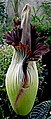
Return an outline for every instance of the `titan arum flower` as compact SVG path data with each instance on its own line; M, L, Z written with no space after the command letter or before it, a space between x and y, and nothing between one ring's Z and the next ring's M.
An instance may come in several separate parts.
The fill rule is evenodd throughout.
M26 4L22 11L21 16L21 21L17 20L14 19L15 28L14 28L12 32L8 32L6 35L6 42L10 45L14 46L14 51L11 63L9 67L6 75L6 79L5 84L6 82L6 88L9 99L14 110L17 114L22 115L23 115L23 116L28 114L31 110L34 104L37 93L38 87L38 73L36 65L36 60L42 55L48 52L49 51L49 47L44 44L44 40L46 40L46 37L42 37L42 38L38 40L40 41L35 41L35 34L37 35L37 33L35 33L36 29L35 29L33 25L30 24L30 18L31 8L29 4Z

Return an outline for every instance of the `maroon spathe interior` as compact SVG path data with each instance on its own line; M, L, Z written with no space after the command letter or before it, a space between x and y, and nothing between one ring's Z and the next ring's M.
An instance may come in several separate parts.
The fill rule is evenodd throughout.
M21 21L16 19L16 21L14 18L14 30L13 28L12 32L8 32L6 35L6 42L10 45L14 46L15 50L17 46L18 46L24 50L28 51L26 52L32 55L30 55L31 57L29 58L34 58L34 60L40 56L40 55L44 55L45 53L49 52L49 46L45 45L44 42L46 39L47 41L47 36L41 36L41 34L40 33L36 31L36 29L35 25L30 24L31 38L31 51L29 51L29 45L27 41L26 44L27 45L23 45L21 42L22 30L24 29L21 29ZM37 41L36 39L39 37L39 38Z

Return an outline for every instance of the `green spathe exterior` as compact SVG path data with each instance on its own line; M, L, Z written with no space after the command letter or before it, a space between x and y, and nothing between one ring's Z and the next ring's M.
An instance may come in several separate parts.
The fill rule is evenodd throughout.
M12 106L15 112L20 115L27 115L31 110L33 106L36 96L38 88L38 75L37 71L36 64L34 61L30 61L28 64L27 71L28 81L24 88L22 87L23 83L22 78L23 80L24 75L23 77L22 62L23 58L22 56L20 60L20 57L19 60L18 64L17 61L16 57L13 56L11 64L7 72L6 77L6 88L8 95L9 98ZM18 98L16 104L15 105L16 98L18 95L21 89L22 89L22 91L19 97L19 100ZM16 55L14 56L18 56L18 52L16 50Z

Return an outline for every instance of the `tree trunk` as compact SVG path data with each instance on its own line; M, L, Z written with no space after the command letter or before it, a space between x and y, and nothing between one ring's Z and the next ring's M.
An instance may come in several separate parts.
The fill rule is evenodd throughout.
M14 4L15 8L14 7L15 16L18 16L18 0L14 0Z

